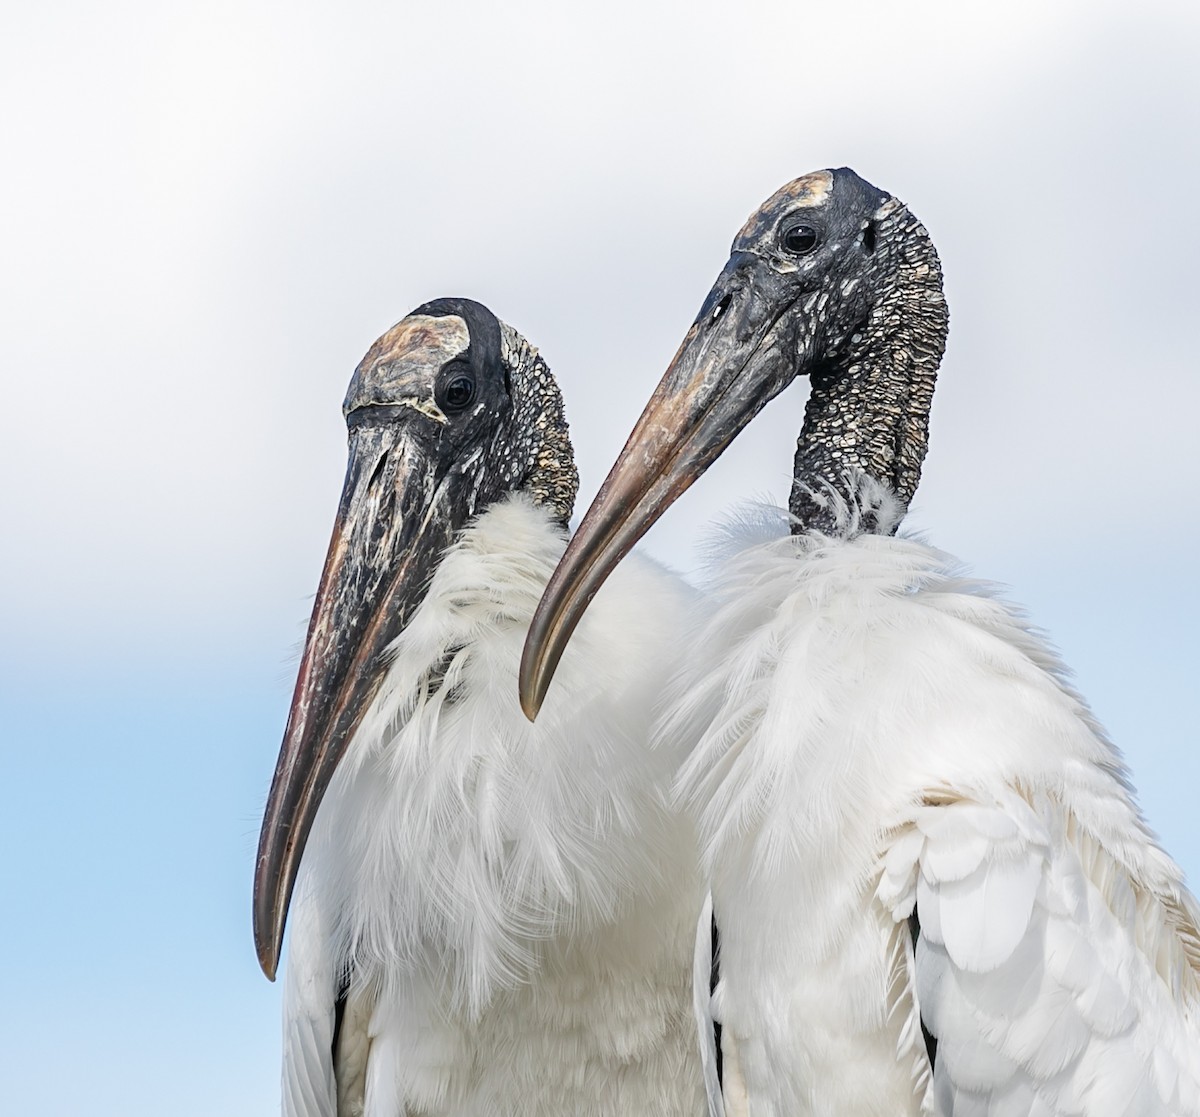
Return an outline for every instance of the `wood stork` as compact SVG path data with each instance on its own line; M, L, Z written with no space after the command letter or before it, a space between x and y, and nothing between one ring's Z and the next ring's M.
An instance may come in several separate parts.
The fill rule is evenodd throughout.
M919 540L892 536L916 488L926 448L929 407L948 326L939 263L928 233L904 205L845 169L803 176L771 197L740 232L724 269L555 573L531 630L522 672L524 706L535 714L558 656L590 595L636 539L795 375L809 374L812 388L796 453L790 515L733 526L715 577L713 613L689 639L695 649L667 726L698 725L702 741L680 771L678 791L697 818L721 948L710 998L709 922L697 934L697 995L713 1114L789 1115L1135 1115L1200 1113L1200 940L1197 905L1139 815L1124 766L1050 649L993 587L967 580L953 559Z
M354 374L344 406L349 432L348 470L263 825L255 877L254 926L261 967L274 977L292 888L296 886L284 998L283 1111L289 1115L559 1115L697 1114L705 1104L691 1008L692 930L701 892L693 826L668 804L680 750L647 748L653 710L677 656L674 639L695 596L680 580L645 560L601 598L542 723L530 725L517 703L517 666L528 621L564 544L578 480L558 387L537 351L482 305L465 299L441 299L420 307L376 341Z

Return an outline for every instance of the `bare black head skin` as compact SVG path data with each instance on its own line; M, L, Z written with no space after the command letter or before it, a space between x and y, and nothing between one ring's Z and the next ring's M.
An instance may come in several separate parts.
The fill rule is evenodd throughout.
M798 375L811 376L812 390L797 448L791 506L799 530L839 531L827 493L846 490L853 476L866 474L888 485L905 506L914 494L927 446L929 408L949 325L939 262L928 233L905 206L846 168L811 173L784 186L752 216L734 240L731 256L558 566L532 622L521 666L521 703L528 716L535 717L572 630L608 573L671 503L697 479L762 408ZM858 530L872 530L869 518Z
M379 688L386 669L386 650L420 606L442 554L470 519L508 492L525 491L565 527L574 505L578 481L559 389L537 351L482 304L465 299L440 299L419 307L376 341L355 371L343 406L350 436L347 474L313 613L260 837L254 888L254 934L260 963L269 978L276 973L288 905L304 847L322 797L353 734Z

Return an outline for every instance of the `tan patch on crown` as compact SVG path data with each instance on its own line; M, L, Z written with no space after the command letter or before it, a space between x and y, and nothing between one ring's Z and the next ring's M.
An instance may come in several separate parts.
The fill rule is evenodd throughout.
M762 233L781 212L802 208L814 208L824 205L831 196L834 178L830 171L822 170L807 174L791 181L778 190L752 214L738 234L734 245L744 244Z
M777 192L776 198L791 197L798 205L809 206L819 206L824 204L832 192L833 176L827 169L804 175L787 184Z
M404 405L412 408L439 422L447 421L433 398L434 385L439 372L445 364L465 351L470 343L469 329L464 319L455 315L443 316L409 315L377 339L358 366L344 406L347 412L368 405Z
M444 316L412 315L400 321L376 341L367 357L375 360L405 358L409 361L419 360L425 364L439 367L468 348L470 340L469 329L464 319L455 315Z

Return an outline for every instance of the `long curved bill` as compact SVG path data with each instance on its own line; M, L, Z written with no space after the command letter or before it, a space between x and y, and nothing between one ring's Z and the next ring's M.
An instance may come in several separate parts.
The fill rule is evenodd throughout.
M385 652L421 602L439 557L451 539L446 486L439 483L433 460L401 422L352 425L347 475L313 611L286 728L264 816L255 871L253 913L256 950L264 973L273 980L277 969L287 911L304 847L321 801L347 745L379 687L386 668Z
M757 255L736 251L722 272L561 559L535 612L523 652L519 680L521 705L529 720L536 718L571 633L607 576L664 511L711 465L744 426L795 376L795 364L782 359L782 351L792 335L788 320L790 307L778 273Z

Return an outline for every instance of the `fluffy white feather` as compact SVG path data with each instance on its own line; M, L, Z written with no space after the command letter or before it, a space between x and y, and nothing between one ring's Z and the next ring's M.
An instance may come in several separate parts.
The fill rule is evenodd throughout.
M336 1089L332 1056L337 988L334 959L328 950L320 909L313 901L311 876L305 872L297 882L291 920L288 962L284 986L284 1060L282 1105L283 1113L308 1117L336 1117Z
M329 1114L333 986L348 979L349 993L339 1041L339 1080L362 1082L343 1096L339 1112L382 1117L425 1115L697 1114L703 1109L703 1085L691 1016L692 930L700 902L694 831L668 804L670 781L687 743L648 747L649 727L678 654L680 633L697 600L681 581L647 560L627 561L598 595L567 651L537 723L529 724L518 706L516 674L528 622L565 542L545 514L519 495L494 506L467 529L439 566L425 600L395 644L385 684L349 747L318 814L293 910L285 1029L285 1113Z
M1157 847L1135 808L1123 764L1041 638L988 586L967 580L953 560L917 539L864 535L848 541L787 534L786 514L745 517L729 531L713 577L714 610L688 640L694 650L665 723L667 740L697 734L701 742L681 770L677 793L697 819L720 932L723 1035L736 1044L750 1111L757 1117L816 1115L1200 1114L1200 969L1196 907L1175 864ZM939 1043L933 1075L920 1030L921 1016ZM907 921L915 909L922 930L914 953Z

